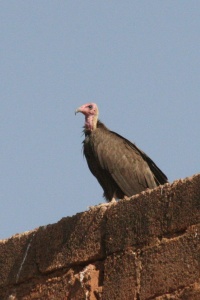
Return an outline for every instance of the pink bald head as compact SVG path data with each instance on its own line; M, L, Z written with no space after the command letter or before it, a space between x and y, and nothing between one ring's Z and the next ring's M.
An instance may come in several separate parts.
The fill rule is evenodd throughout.
M98 118L98 108L96 104L94 103L89 103L85 104L76 109L75 114L79 112L80 112L85 115L85 129L91 131L95 129L96 129L97 122Z
M98 108L96 104L94 103L89 103L85 104L76 109L75 113L81 112L82 113L86 116L94 115L98 115Z

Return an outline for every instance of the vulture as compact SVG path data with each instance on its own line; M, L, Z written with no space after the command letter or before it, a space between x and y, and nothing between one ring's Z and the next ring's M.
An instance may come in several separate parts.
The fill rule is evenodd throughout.
M168 182L168 180L166 176L148 156L134 144L120 135L108 129L98 118L99 111L97 105L94 103L87 103L76 109L75 114L79 112L85 115L85 119L84 130L85 138L83 142L83 151L87 161L89 169L96 178L103 189L106 200L110 202L137 194L147 189L147 188L151 189Z

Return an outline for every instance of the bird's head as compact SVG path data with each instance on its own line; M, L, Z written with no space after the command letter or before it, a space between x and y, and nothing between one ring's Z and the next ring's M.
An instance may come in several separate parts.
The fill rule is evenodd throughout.
M94 103L88 103L86 104L85 104L76 109L75 114L79 112L80 112L85 115L85 129L91 131L96 129L97 122L98 118L98 108L96 104Z

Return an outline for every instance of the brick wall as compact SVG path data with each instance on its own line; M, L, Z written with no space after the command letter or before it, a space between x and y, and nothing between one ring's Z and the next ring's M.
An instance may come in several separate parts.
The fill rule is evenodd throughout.
M14 236L7 240L0 241L0 299L12 300L17 299L36 299L107 300L117 299L122 300L145 300L149 299L166 300L172 299L193 300L200 300L200 174L144 192L127 200L122 200L115 204L111 204L107 206L95 207L85 212L61 219L58 223L41 227L35 230Z

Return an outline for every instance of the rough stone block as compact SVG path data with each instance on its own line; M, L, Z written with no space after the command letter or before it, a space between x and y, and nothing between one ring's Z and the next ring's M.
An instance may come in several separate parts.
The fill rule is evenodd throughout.
M147 299L155 297L156 295L160 295L172 292L178 288L187 286L199 280L200 276L200 224L189 228L187 232L180 236L167 239L165 238L161 240L160 244L140 251L141 268L140 281L140 299Z
M107 206L95 207L90 210L71 217L64 218L57 223L42 227L34 231L14 236L8 240L0 241L0 300L61 299L80 300L84 299L97 300L151 300L200 300L200 174L193 177L147 191L133 197L129 200L123 200Z
M18 234L14 236L9 239L0 241L0 286L4 286L10 284L16 284L25 279L31 278L33 276L37 276L38 272L37 266L35 262L35 237L36 231L32 231L22 234Z
M76 216L64 218L57 223L52 225L49 225L39 230L36 238L37 248L37 263L41 272L44 273L71 265L82 264L86 262L102 259L105 255L104 245L105 225L104 215L106 207L98 207L91 210L74 215Z
M117 253L107 257L105 263L104 276L103 295L103 299L127 300L132 300L137 299L138 284L137 280L139 268L140 268L136 253L130 249L123 253Z
M156 300L199 300L200 298L200 283L198 282L195 283L187 287L182 288L178 289L174 292L169 294L167 294L153 298Z
M122 200L108 209L106 213L107 220L106 229L106 250L108 254L111 253L122 250L135 245L140 246L151 243L158 237L166 236L176 232L183 231L190 225L200 223L200 175L196 175L191 178L180 180L172 184L166 184L155 189L147 191L133 197L129 200Z
M77 267L71 268L62 272L56 272L47 276L45 275L34 278L29 282L25 282L20 285L13 286L9 289L5 288L0 289L0 299L11 300L53 300L61 299L65 300L69 299L78 300L83 300L87 299L94 300L98 300L100 296L99 287L101 268L101 263L94 264L90 264L84 267Z

